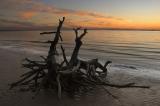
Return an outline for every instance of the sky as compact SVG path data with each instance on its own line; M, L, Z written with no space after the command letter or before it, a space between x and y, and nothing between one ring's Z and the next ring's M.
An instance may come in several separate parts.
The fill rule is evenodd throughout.
M81 27L99 29L133 29L160 30L160 0L1 0L0 7L0 30L9 30L14 29L12 30L39 29L47 29L54 28L58 23L58 19L62 18L65 15L66 19L64 26L66 28Z

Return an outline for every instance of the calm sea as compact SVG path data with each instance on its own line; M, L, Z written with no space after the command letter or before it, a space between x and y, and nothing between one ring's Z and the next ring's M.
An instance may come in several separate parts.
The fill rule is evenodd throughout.
M134 31L102 30L89 30L87 35L84 38L82 47L80 51L80 55L78 55L82 58L99 58L102 62L106 60L111 60L114 64L118 64L123 67L123 65L128 66L131 68L136 67L144 68L149 69L160 70L160 32L158 31ZM0 48L16 51L28 53L32 53L38 55L47 55L48 48L49 44L43 43L41 43L53 39L53 35L42 35L38 34L42 31L7 31L9 32L2 31L4 32L0 32ZM67 55L70 56L74 47L74 40L75 36L73 31L64 31L63 30L62 35L64 42L62 43L65 48Z

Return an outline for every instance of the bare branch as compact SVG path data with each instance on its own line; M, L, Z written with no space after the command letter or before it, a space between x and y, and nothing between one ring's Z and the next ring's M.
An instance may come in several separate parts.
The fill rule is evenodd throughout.
M75 47L70 60L69 64L71 65L76 64L78 59L77 58L79 51L80 48L82 44L81 38L82 39L84 35L85 37L86 32L87 34L87 29L84 29L84 33L81 34L80 37L76 37L75 41L76 43ZM77 31L79 30L77 29L76 29Z
M57 80L58 88L58 98L61 99L62 88L61 85L60 78L60 74L58 74L56 80Z
M43 32L39 34L42 34L40 35L47 34L52 34L57 32Z
M84 29L84 32L80 35L79 39L81 39L86 35L87 31L87 29Z
M73 28L74 31L76 36L76 40L78 37L78 31L82 28L78 27L80 28Z
M62 45L61 44L61 48L64 60L67 65L69 65L69 63L66 57L65 52L65 51Z

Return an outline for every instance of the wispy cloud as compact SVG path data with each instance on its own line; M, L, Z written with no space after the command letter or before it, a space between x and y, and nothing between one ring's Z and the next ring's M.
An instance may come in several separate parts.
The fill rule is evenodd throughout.
M104 14L96 12L88 11L75 10L69 9L59 8L55 6L53 5L55 4L49 5L51 4L46 4L40 0L5 0L0 3L0 15L4 15L3 17L5 18L5 14L7 19L2 21L2 19L1 18L0 23L5 22L9 25L9 23L12 25L31 26L31 27L35 26L35 23L39 23L39 25L46 21L47 20L43 18L43 15L46 15L46 18L48 15L48 20L50 20L53 19L54 22L58 20L54 20L53 18L54 17L61 16L65 16L69 17L69 21L66 22L68 26L68 27L75 26L94 27L104 27L114 25L114 23L120 23L126 21L123 19L118 17L114 17L109 15L108 16ZM18 21L13 21L13 16L16 20L20 20ZM88 21L85 20L89 19L88 20ZM48 25L49 23L49 22L47 23ZM52 20L51 22L52 24ZM37 21L38 20L40 21Z
M26 22L14 20L0 19L0 23L3 23L7 25L16 26L26 26L27 27L31 26L35 26L35 24L30 22Z
M41 30L52 29L56 27L54 26L40 25L27 21L23 21L13 20L9 20L0 18L0 22L2 26L0 26L0 30Z
M30 19L36 15L36 13L32 11L27 11L20 14L20 16L21 18L26 19Z

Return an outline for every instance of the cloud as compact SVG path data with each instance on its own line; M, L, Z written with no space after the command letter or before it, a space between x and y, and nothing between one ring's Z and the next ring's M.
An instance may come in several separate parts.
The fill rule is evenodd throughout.
M8 10L15 11L13 10L19 11L27 8L25 7L28 6L28 7L34 3L34 1L32 0L2 0L0 4L0 9L3 10Z
M97 27L105 27L110 25L113 23L119 23L125 21L124 19L118 17L108 16L101 13L89 11L74 10L70 9L59 8L55 6L53 5L55 4L46 4L40 0L2 0L0 4L0 15L3 15L4 19L0 19L0 25L2 23L6 22L8 26L9 25L15 25L23 27L30 27L35 27L38 25L35 23L39 23L39 26L44 24L45 21L46 23L46 17L45 19L43 15L46 15L47 18L47 15L49 20L53 19L53 22L58 20L54 20L56 16L66 16L68 17L70 21L66 22L69 27L74 26L82 26L82 24L86 27L96 26ZM6 14L6 18L5 20L5 16ZM52 21L50 22L51 24L52 22ZM12 19L14 18L15 20ZM17 20L19 21L14 21ZM54 15L54 19L53 18ZM49 22L47 23L49 24ZM27 20L29 21L26 21ZM87 20L89 21L86 21Z
M36 15L34 14L37 13L45 12L49 14L64 15L70 15L79 16L83 17L84 16L96 18L106 18L110 19L111 18L117 20L121 20L123 19L111 16L107 16L100 13L85 11L78 10L66 9L55 7L54 4L46 4L40 0L3 0L0 4L0 9L3 10L18 11L16 12L21 14L19 15L23 17L22 18L28 17L26 18L31 18Z
M12 20L4 19L0 18L0 22L1 24L5 24L6 26L10 26L23 27L21 26L26 27L35 26L35 24L31 22L28 22L24 21L26 22L22 21Z
M35 17L36 13L32 11L28 11L20 13L20 17L24 19L31 19L34 15Z
M1 22L0 30L43 30L57 28L54 26L40 25L38 25L34 23L27 21L23 21L13 20L9 20L0 18L0 24Z
M31 9L30 7L31 11L33 11L38 13L45 12L49 14L53 14L67 16L77 16L82 17L86 16L84 17L99 18L114 19L120 21L124 20L121 18L119 18L111 16L107 16L101 13L91 12L87 11L75 10L69 9L57 8L57 7L46 4L41 3L35 4L34 2Z

